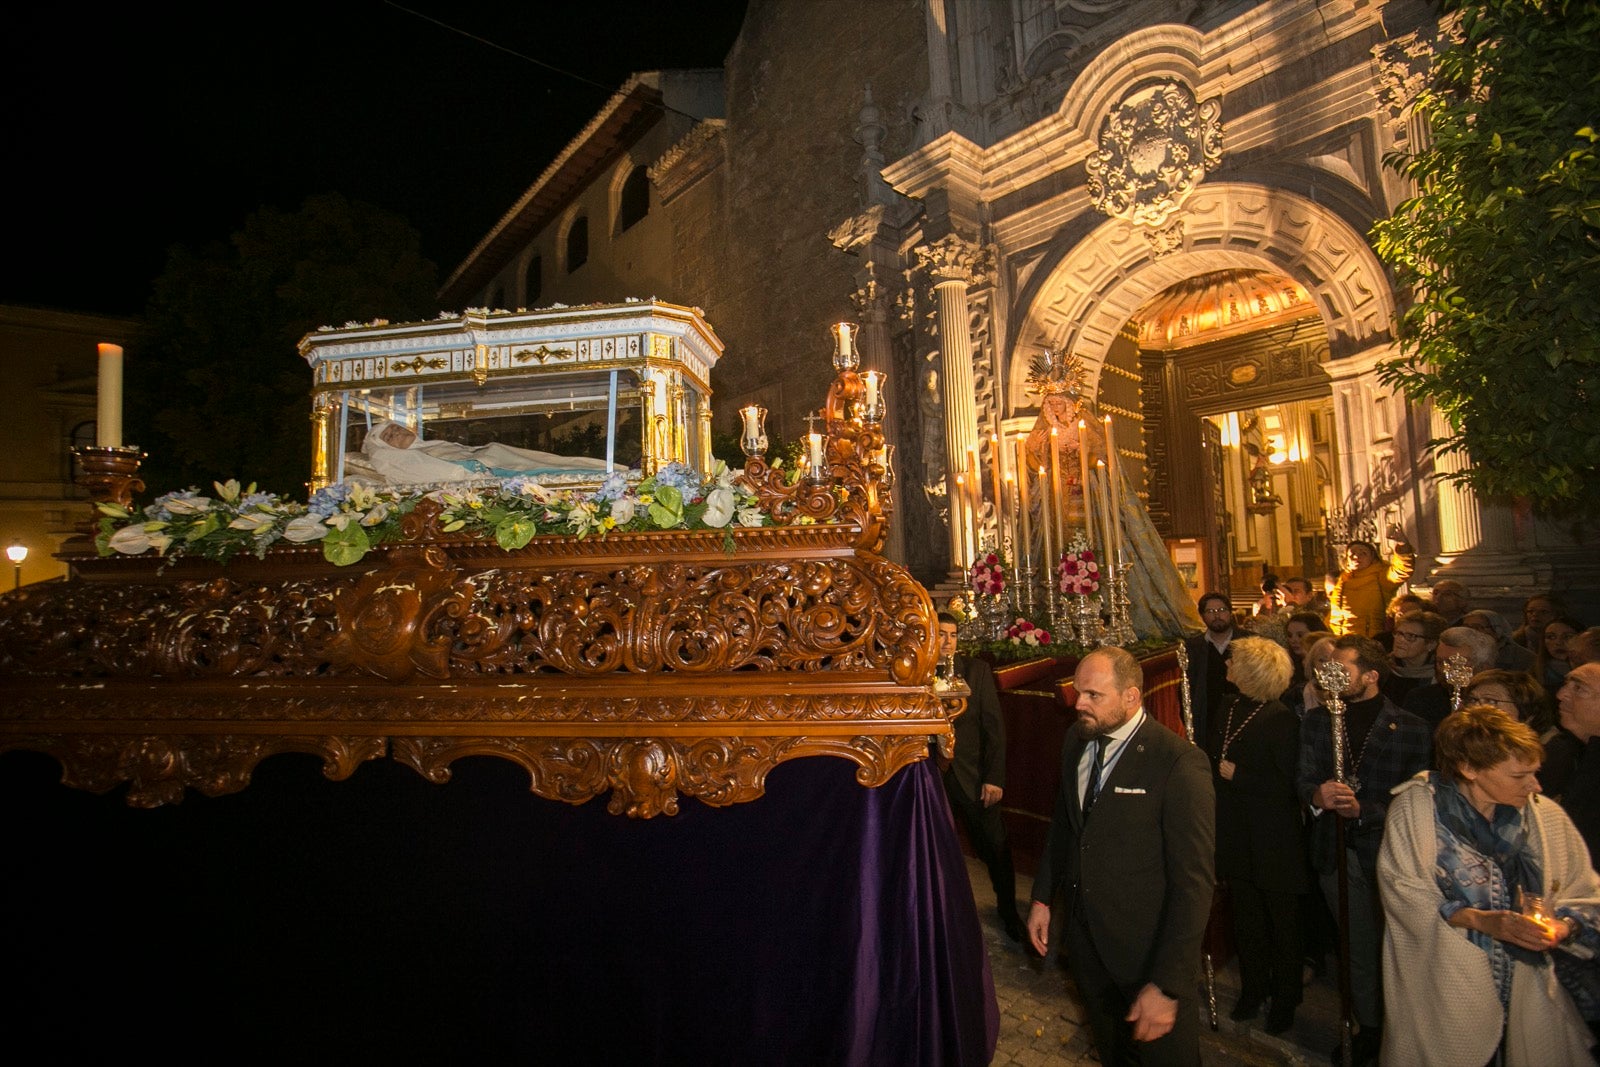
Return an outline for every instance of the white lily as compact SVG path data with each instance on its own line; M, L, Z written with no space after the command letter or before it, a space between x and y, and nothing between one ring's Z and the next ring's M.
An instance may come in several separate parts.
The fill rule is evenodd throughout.
M133 524L117 530L109 537L109 547L120 553L135 555L148 551L152 545L143 524Z
M274 524L277 518L271 513L258 511L241 514L228 523L229 528L257 532Z
M735 495L732 489L719 487L711 490L706 499L705 523L710 527L719 528L727 526L733 516L735 508Z
M315 515L305 514L292 519L285 527L283 536L287 540L297 543L304 543L322 539L328 534L330 527Z

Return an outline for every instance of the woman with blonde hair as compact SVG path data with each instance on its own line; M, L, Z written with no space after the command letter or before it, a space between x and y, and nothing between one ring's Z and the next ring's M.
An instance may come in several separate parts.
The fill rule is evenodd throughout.
M1446 717L1434 733L1436 771L1420 773L1394 790L1377 869L1386 920L1382 969L1386 1003L1382 1063L1448 1067L1503 1062L1513 1067L1590 1063L1591 1031L1563 981L1566 965L1555 958L1585 941L1578 953L1590 957L1600 926L1600 885L1582 838L1560 806L1540 796L1537 774L1544 751L1532 728L1491 705L1471 705Z
M1237 690L1212 716L1205 746L1212 759L1216 804L1216 875L1229 885L1242 988L1231 1018L1240 1021L1252 1019L1270 998L1265 1030L1274 1035L1290 1029L1301 997L1302 944L1299 896L1308 888L1302 815L1295 786L1299 746L1299 719L1279 700L1293 671L1288 651L1269 638L1236 636L1230 644L1226 676Z

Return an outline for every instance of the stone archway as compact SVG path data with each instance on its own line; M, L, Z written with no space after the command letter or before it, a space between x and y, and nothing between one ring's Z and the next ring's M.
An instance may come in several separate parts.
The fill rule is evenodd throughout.
M1362 236L1340 216L1320 204L1290 192L1251 184L1216 182L1197 188L1172 226L1161 233L1177 240L1173 251L1158 255L1152 231L1109 219L1065 252L1024 299L1008 357L1010 397L1024 396L1029 354L1042 347L1078 355L1092 396L1110 344L1136 310L1161 290L1198 273L1235 268L1266 268L1294 279L1309 293L1329 332L1332 359L1389 344L1395 310L1393 291L1384 270Z

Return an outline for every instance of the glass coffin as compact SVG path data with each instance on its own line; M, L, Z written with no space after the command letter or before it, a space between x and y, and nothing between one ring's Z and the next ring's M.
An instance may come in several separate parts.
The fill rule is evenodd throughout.
M313 490L341 481L413 486L531 476L549 485L597 484L611 469L647 475L666 462L681 461L705 473L711 469L709 375L724 347L699 310L651 301L515 312L472 310L422 323L327 326L303 338L298 348L313 370Z

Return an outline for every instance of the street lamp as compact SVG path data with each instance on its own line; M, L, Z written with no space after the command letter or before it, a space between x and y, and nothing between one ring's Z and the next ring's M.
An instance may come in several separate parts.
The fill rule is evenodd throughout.
M6 554L14 566L14 591L20 589L20 581L22 565L29 552L29 548L19 540L12 543L6 550Z

